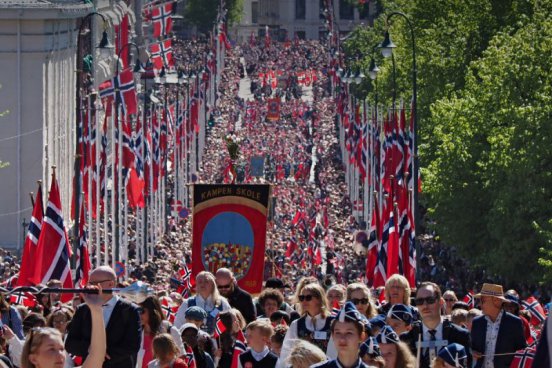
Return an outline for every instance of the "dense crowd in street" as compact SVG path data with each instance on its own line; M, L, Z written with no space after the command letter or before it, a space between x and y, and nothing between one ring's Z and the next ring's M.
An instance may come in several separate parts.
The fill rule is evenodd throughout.
M525 287L504 291L501 280L476 269L430 234L422 237L421 282L413 286L401 275L390 276L385 286L375 291L364 284L366 262L362 247L354 245L353 234L361 228L353 216L340 159L335 120L335 106L327 74L327 53L323 44L312 41L275 42L253 41L229 50L217 94L217 106L209 106L209 123L203 164L197 176L200 183L240 182L273 184L273 205L269 220L263 292L254 297L239 287L231 269L196 274L191 295L182 294L181 272L191 261L191 217L171 220L170 232L155 246L155 257L129 270L128 280L121 280L109 266L98 266L90 273L89 286L104 290L142 280L151 284L156 293L134 301L110 294L75 296L69 300L57 293L38 296L36 303L19 303L0 294L1 331L0 344L0 367L119 367L213 367L228 368L279 367L511 367L527 355L536 354L534 368L549 363L544 309L521 307L531 293L544 300L547 291ZM174 50L177 69L200 70L207 43L195 40L175 43ZM18 270L18 258L3 250L0 275L6 286ZM231 160L227 151L228 141L239 144L238 157ZM252 161L256 157L263 157L261 173L256 173ZM461 301L466 291L472 291L469 300ZM275 111L270 102L278 103ZM53 279L48 286L57 286Z

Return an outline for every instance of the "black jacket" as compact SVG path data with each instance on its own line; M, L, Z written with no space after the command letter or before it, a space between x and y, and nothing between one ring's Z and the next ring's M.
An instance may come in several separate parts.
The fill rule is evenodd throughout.
M256 318L255 307L251 295L247 292L242 289L235 283L233 292L227 298L229 303L233 308L237 309L241 312L247 323L253 322Z
M498 333L495 350L495 354L509 353L513 353L526 347L526 340L524 336L524 331L522 322L520 318L509 313L503 312ZM472 323L471 338L471 346L473 350L483 354L485 353L485 348L487 325L487 321L484 315L475 318ZM494 357L494 368L509 368L514 355L507 355ZM478 360L475 366L477 368L483 367L484 358Z
M141 324L139 311L137 306L123 299L119 299L116 304L110 317L109 322L106 328L107 352L111 359L104 361L103 368L135 368L137 355L140 348L141 338ZM65 343L66 350L71 354L85 358L88 354L91 336L91 317L90 310L86 304L83 304L78 307L74 316L68 327L68 334Z
M472 360L470 352L470 336L469 331L459 326L454 324L448 320L443 320L443 332L442 330L443 340L448 340L448 344L457 343L464 346L468 355L468 367L471 367L471 362ZM417 354L417 343L420 335L423 331L422 326L422 322L417 321L412 324L412 329L405 333L401 334L400 339L408 345L415 357ZM431 366L428 355L422 354L420 368L428 368Z

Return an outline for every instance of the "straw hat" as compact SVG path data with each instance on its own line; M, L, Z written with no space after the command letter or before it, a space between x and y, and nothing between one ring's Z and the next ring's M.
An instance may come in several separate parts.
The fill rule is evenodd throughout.
M485 296L494 297L500 299L505 302L509 302L508 301L504 296L503 288L502 285L486 283L484 283L479 294L474 295L475 298L482 298L480 297Z

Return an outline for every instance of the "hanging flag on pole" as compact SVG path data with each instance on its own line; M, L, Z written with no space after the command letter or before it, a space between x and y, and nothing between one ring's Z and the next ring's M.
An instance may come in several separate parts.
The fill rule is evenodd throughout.
M61 281L64 288L73 288L73 282L71 277L70 266L71 249L66 230L64 224L59 187L55 174L55 167L53 167L52 179L48 202L41 232L39 237L35 254L35 272L31 281L35 284L46 284L49 280L56 279ZM72 298L72 294L66 293L62 293L61 298L62 302L69 302Z
M89 252L88 248L87 231L85 228L85 218L84 203L81 202L80 218L79 225L79 245L77 249L77 266L75 274L75 279L74 284L83 287L88 284L88 278L91 267Z
M21 265L18 279L16 285L19 286L30 286L35 284L30 280L34 277L36 257L35 257L38 241L41 231L43 220L43 206L41 182L39 182L32 215L27 234L22 255Z

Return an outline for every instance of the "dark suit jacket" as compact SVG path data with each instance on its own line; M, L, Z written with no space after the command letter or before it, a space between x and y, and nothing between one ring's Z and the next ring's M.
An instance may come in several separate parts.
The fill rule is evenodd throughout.
M106 328L107 348L107 354L111 359L104 361L103 368L134 368L136 364L136 360L137 354L140 348L141 338L141 324L139 311L137 306L123 299L119 299L114 308ZM87 356L91 337L91 316L90 311L87 305L83 304L78 307L74 316L68 327L68 333L65 345L66 350L70 353L84 358Z
M251 295L247 292L242 289L236 284L234 287L234 291L227 298L229 303L233 308L237 309L241 312L247 323L255 320L256 318L255 307Z
M526 347L526 341L524 335L523 325L520 318L509 313L503 312L496 343L495 354L508 353L513 353ZM471 334L471 346L473 350L483 354L485 353L485 347L487 326L487 322L484 316L479 316L473 320ZM494 357L494 368L509 368L514 355L507 355L505 356L498 356ZM477 368L483 367L484 358L478 360L475 366Z
M449 344L453 343L457 343L464 346L468 354L468 367L471 367L471 362L472 360L470 352L470 336L469 331L459 326L454 324L448 320L443 320L443 340L447 340ZM412 324L412 329L409 331L400 335L400 339L408 345L415 357L417 354L417 348L416 343L418 342L419 336L423 333L422 322L417 321ZM420 368L428 368L432 365L429 361L429 356L426 354L421 357Z

